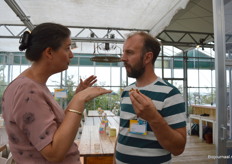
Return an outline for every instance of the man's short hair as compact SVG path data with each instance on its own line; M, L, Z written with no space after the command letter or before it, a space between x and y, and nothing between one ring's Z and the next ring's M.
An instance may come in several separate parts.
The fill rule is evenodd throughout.
M130 33L127 37L127 39L131 38L133 36L138 35L142 37L143 37L144 41L142 53L144 54L148 52L152 52L153 53L153 57L152 61L153 65L156 60L160 52L161 48L160 49L161 44L160 43L156 38L145 32L141 31L139 32Z

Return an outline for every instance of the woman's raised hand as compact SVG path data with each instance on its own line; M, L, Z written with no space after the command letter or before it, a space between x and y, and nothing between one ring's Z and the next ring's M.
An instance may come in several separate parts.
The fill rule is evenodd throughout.
M78 100L79 98L84 100L84 102L87 102L93 99L94 98L104 94L110 93L113 91L109 90L99 87L89 87L77 93L77 97L79 97Z
M93 75L90 76L86 79L84 81L81 79L80 78L80 82L76 89L75 93L77 93L87 88L87 87L91 87L95 82L96 84L97 78L97 77Z

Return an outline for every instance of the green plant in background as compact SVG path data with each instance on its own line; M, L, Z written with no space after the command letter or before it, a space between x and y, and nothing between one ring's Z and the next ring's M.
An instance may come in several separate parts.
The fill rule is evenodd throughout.
M87 103L86 104L86 109L89 110L95 110L99 107L100 107L104 110L113 110L111 109L115 108L119 109L120 101L120 95L116 93L113 92L112 94L108 94L100 96L92 100Z
M66 82L66 84L61 86L60 88L61 90L61 88L66 90L67 92L67 98L55 98L56 101L60 104L63 109L65 109L67 105L71 100L74 94L75 94L75 90L76 88L75 84L72 79L73 79L73 76L68 76ZM65 81L65 79L62 80Z
M97 97L96 98L92 100L87 103L86 104L86 109L89 110L95 110L99 107L100 107L104 110L113 110L111 109L115 108L119 109L120 105L120 90L118 90L118 93L113 92L109 94L107 94ZM105 86L105 82L98 82L100 83L95 85L103 87Z
M119 89L118 93L112 92L112 93L100 96L86 103L86 104L85 108L88 110L95 110L99 107L100 107L104 110L111 110L114 108L119 109L120 103L120 91ZM73 96L75 93L76 86L73 80L73 76L68 76L66 82L65 86L63 86L63 90L64 88L67 92L67 97L66 99L60 98L56 98L56 100L64 109L71 100ZM104 87L105 83L106 82L99 82L99 84L94 84L94 86L100 86ZM63 81L65 81L64 79Z
M72 79L73 79L73 76L68 76L66 82L66 86L64 87L67 91L67 100L66 98L67 104L71 101L71 100L73 96L75 93L76 88L75 84Z

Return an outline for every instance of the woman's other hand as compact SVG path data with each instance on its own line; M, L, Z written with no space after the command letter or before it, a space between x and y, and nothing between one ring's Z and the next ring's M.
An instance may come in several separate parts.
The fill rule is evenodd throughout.
M76 89L76 92L74 93L77 93L87 88L87 87L91 87L95 82L96 84L97 78L97 77L93 75L90 76L86 79L84 81L81 79L80 78L80 82Z

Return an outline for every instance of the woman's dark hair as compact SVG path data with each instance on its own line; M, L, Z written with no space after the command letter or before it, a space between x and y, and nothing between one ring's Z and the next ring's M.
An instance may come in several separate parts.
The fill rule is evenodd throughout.
M143 45L142 54L144 54L148 52L152 52L153 53L153 57L152 62L154 64L158 56L161 49L161 45L159 41L154 37L153 37L149 34L145 32L133 32L135 33L131 33L128 37L129 38L135 35L139 35L143 37L144 42Z
M24 32L20 40L20 43L19 50L22 51L26 49L26 58L31 61L38 61L41 57L42 52L47 48L49 47L53 49L53 50L57 50L62 44L64 40L70 37L71 32L68 28L62 25L53 23L42 23L34 28L31 33L27 31Z

